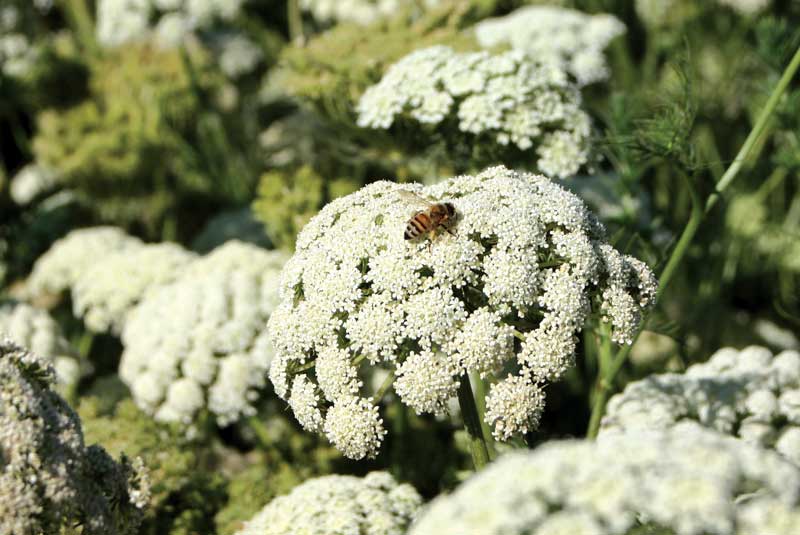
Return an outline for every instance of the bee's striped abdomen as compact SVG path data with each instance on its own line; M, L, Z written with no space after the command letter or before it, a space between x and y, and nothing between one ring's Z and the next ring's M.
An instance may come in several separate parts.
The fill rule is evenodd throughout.
M431 224L431 218L424 212L419 212L408 221L404 234L404 238L407 240L413 239L430 230Z

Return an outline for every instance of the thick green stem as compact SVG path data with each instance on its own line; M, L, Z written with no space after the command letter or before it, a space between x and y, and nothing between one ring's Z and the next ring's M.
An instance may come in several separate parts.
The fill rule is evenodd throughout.
M769 98L736 158L730 165L717 184L716 190L707 200L704 208L689 177L684 175L692 201L692 211L690 219L659 278L658 301L675 273L699 227L703 218L715 204L725 189L731 184L738 174L745 160L763 132L780 99L800 65L800 47L795 54ZM626 361L634 344L646 322L643 321L631 344L623 346L617 353L610 365L605 371L601 369L587 433L588 438L596 438L607 401L614 387L614 380Z
M62 0L60 3L66 18L73 31L81 45L89 52L93 54L97 52L98 48L94 33L94 21L86 0Z
M468 435L470 445L470 449L476 472L481 469L489 462L488 449L482 431L479 417L468 374L463 374L460 383L458 390L458 399L466 431Z

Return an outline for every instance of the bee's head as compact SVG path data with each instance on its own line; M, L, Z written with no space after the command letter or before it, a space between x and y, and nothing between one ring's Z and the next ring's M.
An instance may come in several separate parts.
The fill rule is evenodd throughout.
M450 202L445 202L443 204L446 210L447 214L449 218L453 218L455 215L455 209L454 205Z

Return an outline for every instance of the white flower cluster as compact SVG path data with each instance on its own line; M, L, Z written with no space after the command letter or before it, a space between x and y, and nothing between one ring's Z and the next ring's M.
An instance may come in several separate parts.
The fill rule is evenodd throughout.
M379 83L369 88L362 96L357 106L359 126L386 130L401 119L444 128L457 127L459 131L484 138L502 146L513 145L523 151L535 148L538 169L547 176L563 178L573 175L588 161L588 142L591 131L590 117L581 109L581 96L578 88L559 66L528 58L523 52L512 51L494 55L487 52L457 53L447 46L434 46L413 52L390 67Z
M310 431L322 432L349 458L375 456L385 432L373 401L360 395L363 386L359 366L393 371L397 396L418 413L444 413L466 371L503 379L494 385L487 400L487 417L499 440L534 429L543 405L542 383L559 378L573 364L577 334L590 314L609 317L616 340L629 341L638 326L635 320L653 303L656 287L653 274L642 262L618 252L604 241L602 227L579 199L545 177L493 167L476 176L459 176L428 187L379 181L327 205L298 235L296 253L283 270L280 305L270 318L269 331L277 352L269 373L278 396L288 400L299 422ZM434 239L403 240L406 223L420 207L413 195L433 201L452 201L457 215L450 234L440 229Z
M147 478L140 460L131 464L124 459L118 464L99 446L85 447L80 420L66 402L52 390L53 371L45 362L7 339L0 339L0 464L0 532L5 535L56 534L81 523L85 535L136 534L143 507L148 500Z
M415 489L407 484L398 484L391 475L385 472L371 472L362 478L350 476L332 475L312 479L294 488L290 494L276 498L266 506L235 535L297 535L301 534L316 535L404 535L421 505L421 498Z
M531 452L508 454L465 482L451 495L438 498L422 513L410 531L410 535L427 535L437 533L456 533L460 535L618 535L640 533L673 533L677 535L792 535L796 533L800 512L797 493L800 489L800 470L775 454L687 422L669 430L611 433L594 442L586 440L548 442Z
M635 9L638 16L646 25L653 27L666 26L674 24L673 18L680 21L682 16L672 17L672 13L691 13L693 9L697 7L693 2L677 0L636 0ZM770 4L770 0L716 0L715 4L726 6L732 9L738 14L745 17L755 15L762 11Z
M19 22L22 16L18 8L14 6L1 6L0 11L0 69L7 77L23 77L28 73L39 54L39 50L30 40L28 35L19 31Z
M401 6L413 4L413 0L299 0L300 8L309 13L316 20L323 23L340 22L352 22L364 26L369 25L378 20L393 15ZM432 8L438 4L440 0L424 0L424 2L416 2L419 8Z
M727 6L731 8L739 14L743 16L751 16L756 14L765 9L769 5L771 0L718 0L719 4Z
M80 377L81 371L79 362L75 357L75 350L70 346L58 324L46 311L21 302L0 302L0 332L9 337L14 343L30 349L33 353L46 360L55 368L58 384L68 388L76 383Z
M514 50L518 50L539 61L553 63L573 75L581 86L609 79L610 72L603 54L604 50L613 39L625 33L627 27L613 15L603 14L592 15L566 8L545 5L523 7L506 16L482 21L475 26L475 34L480 45L487 48L507 44Z
M87 328L95 332L103 332L110 331L117 334L121 332L128 314L149 291L154 291L158 286L171 282L177 278L197 256L174 243L158 243L128 247L120 251L110 253L98 259L80 275L71 288L73 311L76 317L82 317Z
M189 425L200 409L206 409L215 416L218 424L223 426L255 413L253 405L266 381L266 374L273 354L263 327L278 302L279 274L285 258L282 253L268 251L236 241L231 241L192 263L174 282L160 286L148 293L128 317L122 333L124 349L119 371L121 379L128 384L138 406L161 421L179 421Z
M12 178L10 186L10 194L13 201L19 205L26 205L38 197L54 188L57 184L57 172L47 167L37 164L29 164L24 167Z
M97 4L97 39L103 46L114 47L133 41L147 38L152 33L162 46L173 47L179 45L189 33L211 27L217 21L228 22L238 16L246 0L99 0Z
M110 253L142 245L142 241L128 235L117 227L91 227L70 232L67 236L56 241L46 253L37 259L26 285L26 293L32 297L47 294L58 294L73 287L82 274L99 259Z
M774 356L767 348L752 346L740 351L730 348L718 350L708 362L690 366L684 374L671 373L651 376L628 385L623 392L610 399L603 423L603 431L613 429L666 428L684 420L694 420L707 427L777 451L800 466L800 352L788 350Z

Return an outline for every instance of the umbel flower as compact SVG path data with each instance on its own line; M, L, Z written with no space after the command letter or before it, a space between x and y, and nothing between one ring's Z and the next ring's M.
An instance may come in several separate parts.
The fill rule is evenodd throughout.
M407 484L398 484L391 475L385 472L371 472L362 478L350 476L332 475L310 480L296 487L290 494L276 498L262 509L237 535L294 535L298 534L335 535L346 533L356 535L403 535L421 506L421 498L415 489Z
M85 446L79 418L62 398L52 390L53 370L45 362L7 339L0 339L0 472L0 534L16 535L72 533L76 526L82 526L80 533L87 535L120 535L137 533L144 505L148 500L147 477L140 460L131 463L124 457L117 463L99 446Z
M590 135L590 118L582 109L579 89L559 66L534 60L518 50L495 55L486 52L458 53L446 46L434 46L413 52L390 67L379 83L369 88L362 96L357 106L359 127L386 129L399 122L412 122L425 130L435 126L447 135L456 130L502 147L513 146L521 150L535 150L537 168L547 176L563 178L573 175L588 161L588 139Z
M480 45L488 48L507 43L514 50L518 50L540 61L551 62L573 75L581 86L605 80L609 77L610 72L602 52L612 40L625 32L625 25L614 16L605 14L591 15L574 10L555 6L525 6L506 16L482 21L475 26L475 35Z
M192 263L176 281L149 292L129 316L122 333L124 349L119 369L120 377L130 387L134 399L139 407L159 420L190 423L200 409L207 409L222 427L255 412L253 405L266 381L266 374L273 354L263 327L278 302L279 273L285 259L282 253L268 251L237 241L231 241Z
M21 302L8 301L4 302L0 301L0 331L17 344L30 349L33 353L53 366L59 387L68 390L80 379L81 367L76 357L76 353L65 338L59 325L46 311Z
M800 353L788 350L776 355L762 347L752 346L740 351L732 348L719 349L707 362L691 366L682 374L671 373L656 375L628 384L624 391L609 401L601 432L620 429L668 428L683 420L693 420L707 427L777 451L800 467Z
M117 334L121 332L128 314L148 291L153 291L157 286L174 281L197 256L174 243L158 243L129 247L100 257L79 276L72 288L72 297L73 311L76 317L82 317L87 327L92 331L99 332L111 331Z
M415 0L300 0L299 4L301 9L310 13L315 20L324 23L339 21L346 21L366 26L381 18L387 17L396 13L399 7L404 4L413 5ZM416 4L421 8L432 7L439 3L439 0L417 0Z
M597 440L549 441L532 452L507 454L464 483L450 495L438 498L421 514L409 535L427 535L437 533L457 533L461 535L524 535L578 534L631 535L645 533L671 533L677 535L793 535L800 520L798 498L800 471L776 454L703 428L693 422L686 422L668 430L609 433Z
M98 259L113 252L143 245L139 239L129 236L121 229L114 227L92 227L73 231L63 238L56 241L50 249L36 261L26 285L26 293L33 297L45 294L58 294L71 288L85 271Z
M591 314L611 324L613 340L629 344L640 322L642 311L653 304L656 286L653 274L642 262L621 254L604 241L603 229L580 199L545 177L493 167L476 176L458 176L429 187L378 181L328 204L298 235L296 253L283 270L280 292L281 303L270 318L268 329L277 353L268 373L278 395L287 400L300 423L309 431L322 432L348 457L357 459L375 455L385 433L375 402L364 393L362 375L381 368L395 375L394 389L401 401L419 413L444 413L467 372L475 372L494 382L487 399L487 420L500 441L536 427L544 402L542 383L559 378L574 363L576 336ZM403 240L405 224L420 206L408 200L409 192L434 202L452 202L457 218L449 233L439 229L434 239Z

